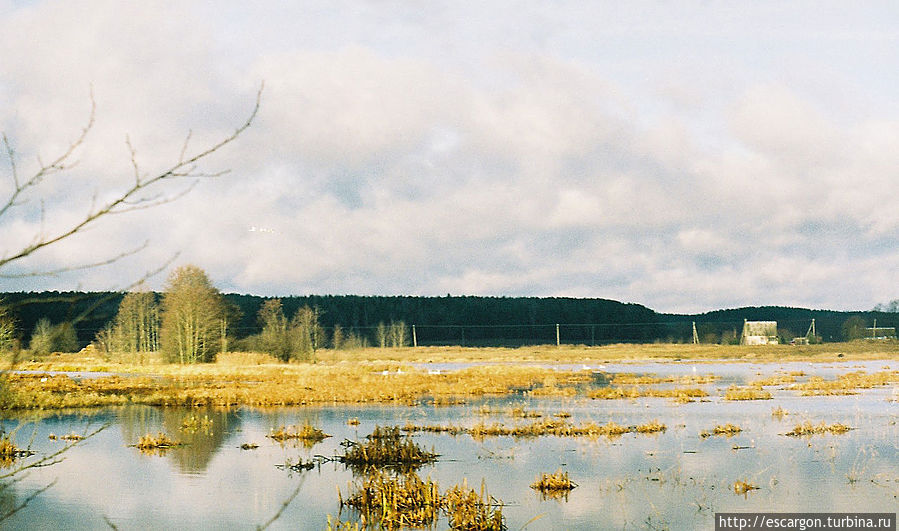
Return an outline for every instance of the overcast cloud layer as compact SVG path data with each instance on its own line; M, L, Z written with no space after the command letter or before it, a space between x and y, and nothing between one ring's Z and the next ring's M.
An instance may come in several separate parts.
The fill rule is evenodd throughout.
M173 204L113 218L79 237L1 270L6 275L101 260L150 240L146 251L111 266L48 278L0 279L0 290L121 288L179 252L176 264L196 263L225 291L270 295L311 294L505 295L600 297L640 303L661 311L695 312L727 307L768 304L858 310L899 297L899 97L899 5L889 0L851 7L844 2L607 2L589 3L309 1L295 3L0 1L0 126L16 149L20 175L65 147L86 123L93 91L97 120L72 172L45 180L29 202L0 217L0 254L87 211L94 194L101 199L128 185L133 174L125 137L130 136L142 169L150 174L177 158L188 130L194 147L227 135L248 116L260 83L265 82L261 111L251 129L202 168L231 173L200 184ZM5 160L0 175L0 200L6 201L13 183ZM150 282L158 289L166 273Z

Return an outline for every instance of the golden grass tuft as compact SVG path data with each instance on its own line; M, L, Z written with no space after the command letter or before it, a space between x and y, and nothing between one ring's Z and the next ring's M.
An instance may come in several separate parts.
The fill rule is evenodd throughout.
M687 402L691 401L695 398L700 398L708 396L707 392L699 388L674 388L666 389L642 388L634 386L635 387L602 387L589 392L587 396L593 399L613 400L616 399L632 399L644 397L669 398L679 402Z
M433 528L441 515L446 515L450 529L473 531L502 531L506 529L502 511L502 502L490 497L483 482L480 493L469 488L466 481L441 494L437 483L429 478L423 480L413 472L394 476L375 469L370 475L350 486L349 496L345 499L338 488L339 507L349 507L360 513L363 524L354 524L328 519L328 529L339 530L361 529L368 525L374 525L381 529L420 528Z
M332 517L329 513L327 517L326 531L362 531L363 529L358 522L341 521L339 516L332 521Z
M754 490L758 490L759 487L748 482L741 480L737 480L733 485L733 489L736 494L745 496L748 492Z
M700 433L700 437L704 438L722 435L726 437L730 437L743 431L741 427L729 423L722 425L717 425L713 430L704 430Z
M30 456L35 452L17 447L8 435L2 435L0 438L0 468L10 467L17 459Z
M143 453L150 455L162 455L167 451L182 444L169 438L166 434L160 432L156 435L148 434L140 437L139 441L135 446Z
M656 377L658 376L639 375L628 373L619 373L614 375L610 383L615 386L630 385L653 385L671 383L686 385L697 385L713 383L719 379L718 375L711 374Z
M784 434L784 435L797 437L802 436L808 436L827 433L834 434L843 434L853 429L847 425L840 423L836 423L828 425L822 421L819 425L813 425L811 422L807 421L805 423L796 425L791 431Z
M454 435L466 434L477 440L481 440L488 437L508 436L518 438L530 438L542 436L598 438L602 436L610 438L621 436L628 433L648 434L662 432L668 428L656 420L642 425L624 426L611 421L605 424L597 424L591 421L580 424L572 424L560 419L547 419L527 424L509 426L499 423L487 424L480 422L470 427L446 425L430 425L420 426L408 423L401 429L407 432L420 432L443 433Z
M770 391L755 387L746 387L730 386L726 391L724 398L726 400L734 401L755 400L768 400L772 398Z
M305 445L309 447L331 436L306 422L301 426L295 426L287 427L283 425L276 429L272 429L270 433L267 437L281 443L291 440L301 441Z
M468 487L467 480L463 479L462 485L457 485L445 493L443 501L450 527L455 530L478 531L504 531L506 527L502 511L502 503L489 495L483 481L479 492Z
M429 478L422 480L418 475L411 473L393 477L375 469L371 474L355 486L346 500L339 494L341 507L348 506L358 511L363 516L363 521L375 523L383 529L395 529L407 527L431 527L439 516L442 503L438 485Z
M535 482L530 485L531 488L540 492L544 499L567 498L569 492L578 486L570 480L568 472L558 471L552 474L543 473L536 478Z
M367 436L365 442L344 441L346 449L343 455L338 457L339 461L352 467L366 469L374 467L393 467L405 470L413 470L423 465L436 461L438 454L424 450L407 436L403 436L399 427L387 427L383 428L376 426L373 432Z
M839 375L835 380L826 380L820 377L810 377L807 382L791 385L789 389L799 391L802 396L850 395L857 394L858 390L884 386L899 382L899 371L886 370L873 373L868 373L864 371L855 371Z

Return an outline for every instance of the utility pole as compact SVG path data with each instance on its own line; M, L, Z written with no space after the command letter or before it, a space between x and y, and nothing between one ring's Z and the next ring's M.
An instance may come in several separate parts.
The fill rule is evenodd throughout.
M417 342L416 325L414 324L413 323L412 328L413 347L418 347Z
M557 322L556 324L556 343L557 347L560 346L560 326Z
M693 321L692 324L692 334L693 344L699 344L699 340L695 321Z

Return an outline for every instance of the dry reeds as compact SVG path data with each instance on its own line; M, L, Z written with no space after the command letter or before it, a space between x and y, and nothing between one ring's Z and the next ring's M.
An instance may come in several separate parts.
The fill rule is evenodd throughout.
M726 391L724 398L726 400L733 401L756 400L768 400L772 398L770 391L755 387L744 387L730 386Z
M326 531L362 531L362 528L358 522L344 522L337 516L332 522L332 517L329 513L327 517Z
M755 490L759 490L759 487L748 482L739 480L733 484L733 489L736 494L745 496L749 491Z
M717 425L713 430L704 430L700 433L700 437L704 438L722 435L726 437L730 437L739 433L742 432L742 428L731 423L727 423L723 425Z
M433 527L441 515L446 515L450 529L472 531L502 531L506 529L502 512L502 502L490 497L483 482L480 493L469 488L466 480L441 495L437 483L428 478L423 480L413 472L394 476L375 469L371 474L351 487L349 496L345 499L338 489L340 507L350 507L360 514L363 522L371 523L382 529L417 528ZM327 529L358 529L351 524L337 521L333 525L329 516Z
M447 425L430 425L420 426L408 423L401 429L407 432L420 432L443 433L453 435L467 434L478 440L488 437L508 436L519 438L529 438L543 436L572 437L616 437L629 433L636 433L645 434L662 432L666 430L667 426L655 420L645 424L628 426L624 426L611 421L605 424L597 424L591 421L575 425L560 419L547 419L533 423L509 426L499 423L487 424L480 422L470 427Z
M804 423L796 425L791 431L784 434L784 435L797 437L802 436L808 436L827 433L834 434L843 434L851 430L853 428L841 423L836 423L828 425L822 421L819 425L814 425L808 421Z
M791 385L789 389L799 391L802 396L847 395L857 394L858 390L874 388L899 382L899 371L886 370L873 373L869 373L862 371L851 372L840 375L834 380L825 380L820 377L811 377L807 382Z
M536 478L535 482L530 485L531 488L540 492L544 500L546 499L567 498L570 491L577 487L577 484L570 480L568 472L564 472L560 470L552 474L543 473Z
M668 389L642 388L636 387L603 387L589 392L587 396L593 399L613 400L614 399L632 399L646 397L665 398L669 398L679 401L691 401L695 398L700 398L708 396L707 392L699 388L672 388Z
M620 386L625 385L653 385L671 383L687 385L697 385L714 383L719 377L713 374L674 376L666 376L662 377L643 375L637 375L629 373L619 373L614 375L611 381L612 385Z
M289 427L281 426L277 429L272 429L270 434L266 436L280 443L290 440L300 441L305 445L309 447L331 436L319 429L305 422L303 426L295 426Z
M0 467L7 467L12 465L16 459L33 455L35 453L26 449L22 449L16 446L8 435L2 435L0 438Z
M373 432L366 437L366 442L345 441L343 444L346 448L344 455L338 456L338 460L347 465L354 467L367 469L373 467L394 467L406 470L413 470L423 465L435 461L439 455L433 452L429 452L424 450L407 436L402 435L399 427L388 427L382 428L376 426Z
M463 479L462 485L457 485L444 494L444 501L445 509L450 526L453 530L478 531L504 531L506 527L502 513L502 503L489 495L483 481L479 492L468 487L467 480Z
M171 439L161 431L157 435L147 434L140 437L139 442L135 446L143 453L150 455L161 455L173 448L182 444Z
M414 473L405 474L399 477L392 477L375 469L371 474L355 486L346 500L339 494L341 506L352 507L360 513L365 521L376 523L383 529L396 529L406 527L429 527L437 520L443 503L437 484L430 479L424 480Z

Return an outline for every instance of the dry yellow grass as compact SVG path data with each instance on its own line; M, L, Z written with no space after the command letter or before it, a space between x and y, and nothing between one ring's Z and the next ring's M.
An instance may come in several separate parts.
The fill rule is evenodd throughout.
M149 455L162 455L168 450L182 444L169 438L166 434L159 432L157 435L147 434L141 437L135 446L143 453Z
M726 391L724 398L731 401L756 400L767 400L773 398L769 391L756 387L746 387L730 386Z
M827 433L836 434L843 434L853 429L849 426L841 423L836 423L828 425L822 421L819 425L814 425L810 422L804 422L806 423L796 425L791 431L783 434L789 436L808 436Z
M466 434L478 440L488 437L508 436L519 438L528 438L544 436L597 438L602 436L611 438L630 433L648 434L666 431L667 426L655 420L645 424L632 426L624 426L611 421L605 424L600 424L590 421L579 424L573 424L560 419L545 419L528 424L508 425L497 423L488 424L480 422L469 427L450 425L427 425L421 426L408 423L402 429L407 432L421 432L444 433L452 435Z
M325 433L321 430L307 423L302 426L296 426L288 427L282 426L277 429L272 429L267 437L282 443L289 440L297 440L302 442L309 447L331 436Z
M885 370L873 373L869 373L862 371L855 371L842 374L833 380L828 380L818 377L811 377L807 382L791 385L788 389L799 391L802 396L833 395L847 395L856 394L859 389L866 389L899 383L899 371Z
M648 387L604 387L588 392L587 395L589 398L606 400L617 399L631 399L645 397L654 397L669 398L681 401L690 401L694 398L699 398L708 396L707 392L698 388L680 388L660 389Z
M736 494L740 494L745 496L748 492L754 490L758 490L758 487L746 481L738 480L733 485L733 489Z
M578 486L577 484L571 481L568 472L564 472L560 470L552 474L543 473L536 478L535 482L530 485L530 488L539 491L544 499L548 499L567 498L569 492Z
M534 396L574 396L595 380L592 371L559 371L522 362L567 362L585 365L593 361L670 360L674 359L752 361L795 359L835 360L838 353L846 359L894 358L899 351L893 343L858 343L802 346L634 345L614 345L599 347L525 347L517 349L441 347L336 351L320 357L334 362L318 364L284 364L262 353L229 353L220 355L216 363L184 366L162 363L157 355L145 355L138 364L127 355L107 356L76 354L51 355L40 361L19 364L21 370L85 371L112 372L115 376L75 380L63 375L5 374L11 392L0 405L2 409L53 409L138 404L169 406L277 406L331 403L386 403L413 404L427 398L437 404L463 404L468 398L511 393L526 389ZM706 395L700 388L654 389L653 383L669 383L669 378L649 378L631 375L617 380L645 383L644 387L609 387L593 391L591 398L667 397L684 403ZM896 370L866 375L843 375L834 384L813 378L801 384L795 384L790 388L806 394L849 393L856 389L897 382ZM434 374L404 364L416 361L489 361L494 363ZM765 398L766 391L731 389L725 399ZM705 383L714 379L710 375L672 379L676 383Z
M704 430L700 433L700 437L705 438L712 436L723 435L727 437L730 437L743 431L741 427L728 423L722 425L717 425L713 430Z

